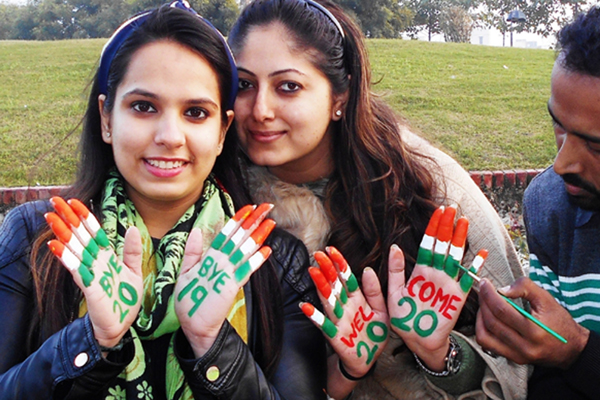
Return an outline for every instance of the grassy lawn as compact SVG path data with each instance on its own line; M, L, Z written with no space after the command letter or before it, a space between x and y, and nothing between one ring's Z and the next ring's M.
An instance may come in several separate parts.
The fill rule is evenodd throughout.
M396 110L408 119L415 130L454 156L468 169L540 168L550 164L555 152L550 120L546 111L550 76L554 55L551 51L393 40L369 40L374 81L379 81L375 88ZM0 41L0 186L62 184L71 182L76 163L75 154L79 132L66 137L76 126L85 108L87 85L105 39L44 42Z

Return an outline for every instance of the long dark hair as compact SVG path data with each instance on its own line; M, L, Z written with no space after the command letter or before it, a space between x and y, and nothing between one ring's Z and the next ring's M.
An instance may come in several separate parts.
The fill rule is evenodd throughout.
M107 112L112 109L117 88L126 74L131 59L135 52L147 44L162 40L167 40L180 44L197 53L211 65L219 80L220 98L223 122L227 121L228 100L237 83L232 78L232 68L227 55L224 41L216 30L190 12L166 6L153 11L144 23L122 44L110 65L105 105ZM45 243L52 237L52 232L46 227L40 234L32 247L31 266L34 282L36 312L31 323L28 344L30 353L47 338L77 317L81 293L64 267L48 251ZM82 121L82 131L79 146L79 165L75 182L63 195L68 198L77 198L91 206L96 216L100 217L100 196L109 171L115 166L112 148L101 139L101 124L98 97L101 91L97 72L91 87L86 113ZM276 275L269 263L252 276L252 286L258 318L255 335L257 335L255 357L267 375L271 373L280 354L283 325L281 317L281 303L268 298L269 288L277 288ZM234 134L227 134L223 151L216 161L212 172L230 194L236 207L249 203L249 197L244 189L237 155L237 143L228 138Z
M314 50L301 53L312 58L313 63L329 80L334 94L349 93L341 121L333 122L333 140L335 171L328 184L325 205L332 223L332 229L328 243L338 248L345 256L358 278L366 266L371 266L377 271L383 290L387 294L388 266L388 251L395 242L405 251L407 279L414 267L420 242L430 217L445 196L445 188L437 184L430 170L435 162L406 145L401 136L403 121L371 89L370 65L363 35L355 22L336 4L328 0L315 1L327 10L331 16L306 0L255 0L244 9L227 37L235 55L240 53L251 28L276 22L283 24L301 50ZM474 322L476 300L472 297L465 309L469 325ZM342 33L337 26L335 20L340 24Z

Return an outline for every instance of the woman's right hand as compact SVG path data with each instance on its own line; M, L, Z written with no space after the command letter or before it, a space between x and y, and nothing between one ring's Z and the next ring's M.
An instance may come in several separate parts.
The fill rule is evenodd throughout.
M318 290L327 317L309 303L303 303L301 307L304 313L320 328L339 357L340 367L353 378L360 378L367 374L387 344L389 328L389 320L385 301L378 278L373 269L366 267L362 277L362 292L359 286L357 280L341 253L335 247L326 247L327 254L317 251L314 256L320 268L312 267L308 270Z
M48 245L53 253L71 273L75 282L85 296L88 312L94 331L94 335L100 346L111 347L117 345L133 323L139 312L143 295L142 258L142 246L140 232L134 227L128 229L124 240L123 260L119 259L99 223L92 213L79 200L73 199L66 202L61 197L54 197L50 200L56 212L49 212L44 216L58 240L51 240Z
M407 346L429 369L440 372L446 369L446 357L450 344L449 336L458 319L474 281L472 277L461 271L461 266L468 229L468 220L464 217L459 218L455 228L454 221L457 211L454 207L439 207L432 216L420 246L415 267L407 282L405 276L403 251L394 244L390 250L389 263L388 309L390 314L392 329L400 336ZM475 274L481 268L488 252L482 249L475 258L469 270Z

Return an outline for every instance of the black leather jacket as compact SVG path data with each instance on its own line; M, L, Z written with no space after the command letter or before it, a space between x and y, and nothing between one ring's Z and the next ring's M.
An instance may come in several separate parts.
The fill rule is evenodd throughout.
M120 373L133 357L133 344L126 345L123 350L112 353L104 359L94 338L90 320L87 316L75 320L45 341L37 350L30 354L25 352L25 343L33 306L33 294L29 263L30 247L39 228L45 224L43 214L51 208L47 201L40 201L25 204L11 211L0 227L0 400L84 399L88 400L98 397L109 383ZM326 352L324 337L302 313L298 306L299 301L308 301L319 305L318 297L308 274L308 254L302 242L282 230L275 230L271 235L269 244L273 250L271 259L278 272L283 298L284 331L281 357L273 378L267 380L248 347L226 321L212 348L201 359L186 359L188 343L180 330L177 334L175 351L195 399L325 399L323 389L326 384ZM220 370L220 377L211 383L206 377L206 369L216 365ZM251 298L247 305L249 316L252 312ZM253 332L251 323L249 330L251 338ZM154 400L160 399L155 392Z

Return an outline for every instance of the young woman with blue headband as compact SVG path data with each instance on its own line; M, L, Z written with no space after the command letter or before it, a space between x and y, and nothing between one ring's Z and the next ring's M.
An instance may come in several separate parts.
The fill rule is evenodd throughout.
M302 309L322 330L333 350L328 358L328 394L339 400L354 390L353 399L493 398L522 398L525 394L526 368L486 354L475 340L473 327L477 310L477 294L471 290L473 279L460 273L457 263L481 267L482 249L490 251L481 273L504 287L523 274L516 253L499 217L468 175L455 161L411 132L406 124L372 91L369 62L364 39L355 22L331 0L254 0L244 9L227 37L236 57L240 82L235 108L235 122L253 200L275 203L272 218L303 241L321 268L310 268L325 310L324 314L304 303ZM471 226L461 217L453 230L455 214L465 214Z
M76 181L61 198L29 203L10 211L0 229L0 399L9 399L249 399L321 399L325 397L325 342L319 330L298 310L297 303L319 301L307 271L308 255L301 241L274 227L274 221L265 218L273 205L250 206L241 181L235 143L225 134L233 118L233 103L238 83L235 65L224 38L184 1L176 1L127 20L106 43L92 87L80 142L81 157Z

